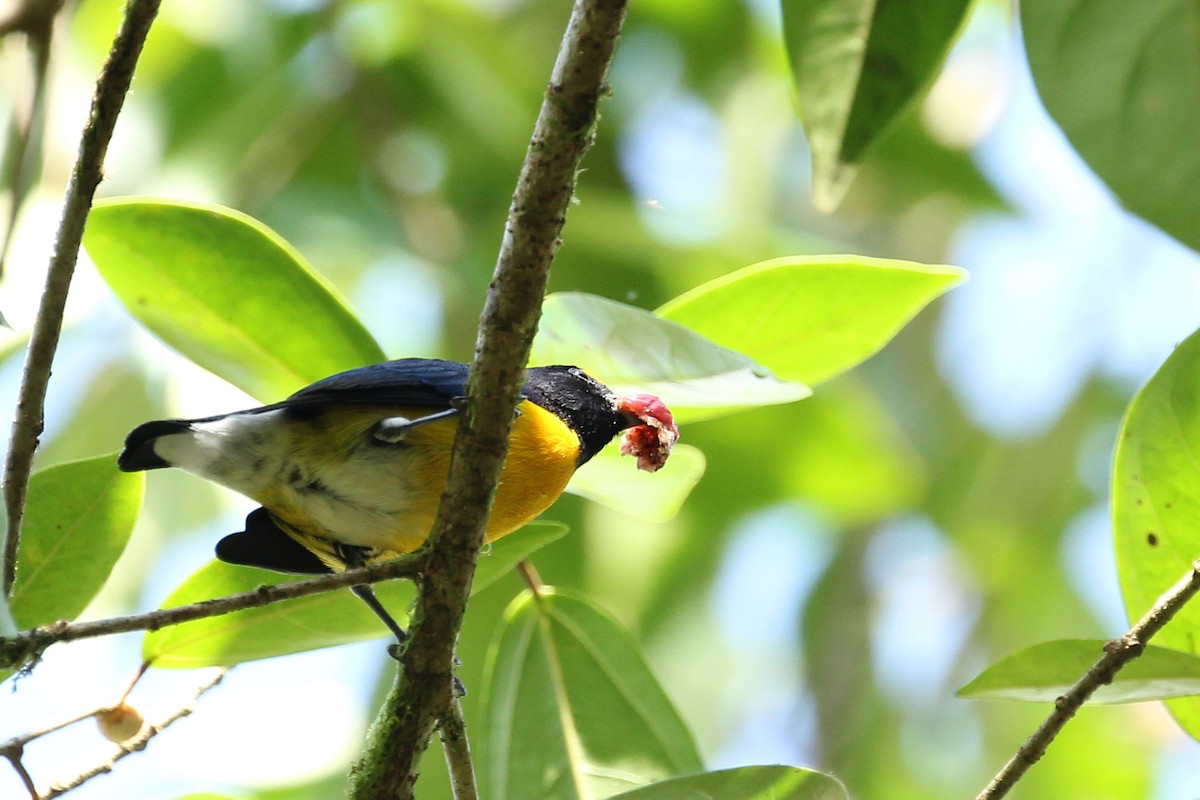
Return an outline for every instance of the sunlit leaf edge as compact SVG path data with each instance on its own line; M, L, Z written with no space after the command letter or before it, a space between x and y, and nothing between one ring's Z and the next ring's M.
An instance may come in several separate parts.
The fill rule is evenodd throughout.
M1012 653L989 666L955 693L959 698L977 700L1002 700L1044 703L1054 701L1085 676L1090 667L1104 655L1107 642L1103 640L1079 639L1063 639L1038 643ZM1128 663L1109 684L1100 687L1087 701L1092 704L1111 705L1165 700L1200 695L1200 657L1170 648L1148 644L1139 657ZM1006 677L1006 673L1018 668L1027 671L1047 663L1053 664L1055 658L1069 660L1069 665L1057 667L1063 674L1047 674L1042 681L1035 683L1025 675L1018 682ZM1176 677L1146 674L1155 671L1177 671Z

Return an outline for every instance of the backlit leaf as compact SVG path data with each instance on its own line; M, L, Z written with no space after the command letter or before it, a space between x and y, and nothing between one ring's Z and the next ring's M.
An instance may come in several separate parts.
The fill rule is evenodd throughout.
M17 569L9 608L19 628L30 628L78 616L104 584L127 543L141 505L144 482L143 475L122 473L117 469L115 453L59 465L35 473L31 478L17 558Z
M391 635L375 615L349 591L333 591L180 624L147 634L143 643L143 656L159 668L190 668L228 665ZM174 607L300 579L296 576L212 561L184 581L164 602L162 607ZM479 558L471 593L475 593L489 586L520 561L566 533L566 527L556 523L534 523L491 544ZM375 584L376 595L401 624L415 593L408 580L395 580Z
M1200 441L1200 333L1194 333L1179 346L1135 398L1121 424L1113 470L1113 518L1116 558L1125 607L1131 619L1139 618L1154 605L1161 594L1192 570L1192 560L1200 554L1200 470L1195 457L1196 443ZM1155 637L1154 644L1196 655L1200 639L1200 605L1187 604ZM1194 737L1200 736L1200 700L1190 698L1169 703L1177 720Z
M130 312L151 331L192 360L265 402L278 400L308 384L339 371L385 360L382 350L333 289L306 264L300 254L263 224L232 209L141 198L124 198L97 203L89 218L83 244L99 272Z
M1041 643L1019 651L990 666L958 692L959 697L979 699L999 699L1052 702L1083 677L1089 668L1104 655L1104 640L1059 640ZM1150 644L1139 657L1125 666L1110 685L1101 687L1088 701L1099 703L1122 703L1164 699L1200 694L1200 657Z
M619 394L636 391L653 393L661 397L679 421L693 421L748 407L793 402L811 394L803 384L778 380L767 370L744 355L719 346L677 323L664 320L645 310L585 293L555 293L546 298L539 330L533 346L531 364L573 364L588 371Z
M853 367L878 351L927 304L965 278L965 272L957 267L847 255L783 257L753 265L697 287L662 306L656 313L761 363L782 380L815 385Z
M567 491L641 519L657 522L666 521L674 517L705 471L705 457L697 448L682 444L674 447L667 466L653 474L638 470L634 458L620 455L618 447L614 444L605 448L575 473L567 487Z

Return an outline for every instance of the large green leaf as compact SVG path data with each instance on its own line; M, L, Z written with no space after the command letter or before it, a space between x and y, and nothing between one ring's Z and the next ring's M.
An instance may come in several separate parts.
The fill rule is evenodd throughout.
M633 459L621 455L617 446L609 445L575 473L567 487L567 491L641 519L657 522L664 522L674 517L705 471L705 459L702 451L687 445L678 445L672 450L668 467L654 474L634 469Z
M957 696L978 699L1003 699L1042 702L1053 702L1080 679L1104 654L1105 641L1099 640L1058 640L1038 644L1013 653L989 667L959 691ZM1166 699L1200 694L1200 657L1150 644L1140 656L1122 669L1111 684L1100 688L1088 702L1112 704Z
M1138 619L1153 606L1161 594L1192 570L1192 561L1200 556L1200 465L1195 458L1200 437L1200 333L1194 333L1179 346L1135 398L1122 422L1114 463L1112 488L1114 543L1123 599L1130 619ZM1200 605L1194 602L1184 607L1155 638L1155 644L1193 654L1200 654ZM1173 700L1169 705L1181 725L1194 737L1200 736L1200 699Z
M1125 206L1194 249L1200 249L1200 227L1196 223L1195 209L1200 205L1200 150L1193 145L1200 137L1200 31L1195 0L1142 0L1133 4L1124 0L1021 0L1020 12L1029 61L1041 99L1072 145Z
M386 636L388 631L365 605L347 591L334 591L181 624L146 634L143 644L143 656L159 668L190 668L227 665ZM164 602L162 607L174 607L299 579L295 576L212 561L184 581ZM479 560L472 588L473 594L492 584L515 565L545 545L562 537L567 530L562 524L537 522L488 546ZM406 612L414 596L411 582L398 579L374 585L378 597L397 619Z
M596 296L575 292L550 294L545 300L538 334L533 344L531 364L572 364L587 370L619 393L634 391L651 392L661 397L678 419L692 421L742 408L791 402L809 396L810 390L802 384L779 380L750 358L714 343L676 323L661 319L648 311Z
M544 589L537 599L526 593L512 603L489 656L485 689L486 729L481 777L491 800L548 800L552 798L601 800L635 787L677 775L698 772L703 768L692 737L647 667L634 641L615 621L585 601Z
M773 765L741 767L668 780L615 796L612 800L848 800L849 796L842 784L834 777L815 771L788 766Z
M837 205L866 152L908 106L932 82L965 19L971 0L782 0L784 37L797 91L800 114L813 155L813 193L815 206L828 211Z
M103 201L91 211L83 243L99 272L130 312L153 332L189 358L263 401L275 401L314 381L343 370L384 360L383 352L335 291L305 263L293 248L261 223L228 208L135 198Z
M782 257L750 266L697 287L665 304L657 313L765 365L782 379L814 385L853 367L878 351L927 304L965 278L966 273L957 267L846 255Z
M71 619L80 614L104 584L128 540L141 506L144 482L142 474L126 474L117 470L115 453L56 466L37 472L31 478L17 558L17 572L10 601L12 614L19 627L30 628L63 619Z

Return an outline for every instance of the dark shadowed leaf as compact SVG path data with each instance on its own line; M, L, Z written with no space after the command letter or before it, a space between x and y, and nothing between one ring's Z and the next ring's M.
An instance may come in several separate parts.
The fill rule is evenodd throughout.
M907 106L931 84L965 19L970 0L783 0L784 37L796 87L800 114L813 155L813 203L824 211L837 206L865 153Z
M703 769L692 737L649 670L633 639L612 619L585 601L548 590L535 600L528 592L513 602L489 657L485 686L486 732L481 774L489 797L498 800L553 797L603 799L635 787Z
M1081 156L1128 208L1194 249L1200 248L1200 230L1195 221L1195 209L1200 203L1200 151L1192 144L1200 138L1200 36L1194 0L1144 0L1135 4L1116 0L1023 0L1020 4L1022 27L1031 68L1042 102Z

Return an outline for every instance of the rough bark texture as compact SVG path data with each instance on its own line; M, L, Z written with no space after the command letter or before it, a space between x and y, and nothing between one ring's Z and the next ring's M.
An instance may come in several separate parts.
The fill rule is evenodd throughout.
M581 160L591 143L599 100L607 90L605 81L625 15L627 0L579 0L574 6L519 179L482 318L471 375L467 414L462 416L439 518L428 545L427 568L420 583L418 604L398 678L369 736L366 753L352 773L352 798L412 798L420 760L436 722L446 716L452 700L454 650L494 489L504 460L514 410L548 278Z

